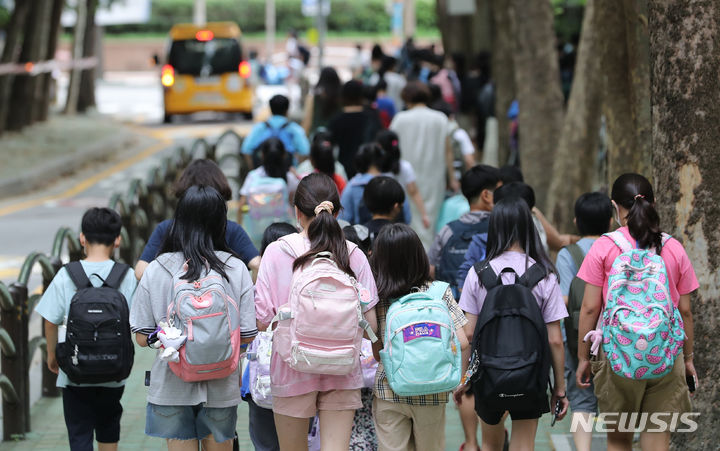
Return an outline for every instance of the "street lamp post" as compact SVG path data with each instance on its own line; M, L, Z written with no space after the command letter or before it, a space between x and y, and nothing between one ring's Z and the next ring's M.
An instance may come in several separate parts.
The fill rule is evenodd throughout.
M193 17L193 23L200 26L205 25L207 21L206 16L206 0L194 0Z

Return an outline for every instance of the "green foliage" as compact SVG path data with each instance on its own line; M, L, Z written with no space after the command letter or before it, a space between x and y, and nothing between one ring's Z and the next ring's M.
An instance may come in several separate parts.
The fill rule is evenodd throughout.
M386 8L386 0L331 0L331 13L328 19L328 31L389 32L391 24L391 18ZM265 0L207 0L207 21L227 20L237 22L245 33L255 33L265 31ZM173 24L192 21L193 0L152 0L151 17L149 23L112 26L107 28L107 33L148 32L164 33L168 31ZM296 29L301 31L315 26L315 19L301 15L301 0L276 0L276 26L278 31ZM435 0L416 0L416 17L418 30L434 29L436 25Z
M9 22L10 18L10 10L5 6L0 5L0 30L5 30Z

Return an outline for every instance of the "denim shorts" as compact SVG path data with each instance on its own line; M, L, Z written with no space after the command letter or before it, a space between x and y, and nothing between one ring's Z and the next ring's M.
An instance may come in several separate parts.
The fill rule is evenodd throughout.
M150 436L178 440L202 440L212 434L215 441L220 443L234 438L236 430L237 414L237 406L222 408L209 408L202 405L188 406L167 406L148 403L146 410L146 426L145 433Z

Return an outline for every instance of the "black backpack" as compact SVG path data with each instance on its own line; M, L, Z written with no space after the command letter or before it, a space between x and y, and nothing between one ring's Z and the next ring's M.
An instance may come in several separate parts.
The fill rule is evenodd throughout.
M565 318L564 323L566 332L568 349L572 358L577 359L578 346L579 320L583 297L584 295L585 283L582 279L578 278L577 273L571 282L568 294L568 312L569 316ZM575 243L565 247L570 254L578 271L583 262L585 255L582 249Z
M478 316L472 344L473 356L472 367L478 366L471 378L472 390L475 396L476 411L487 410L499 411L512 410L533 410L547 405L547 393L551 357L546 326L535 297L530 290L546 276L545 270L536 262L519 278L512 268L504 268L498 276L487 262L477 263L474 268L487 293L483 306ZM515 273L515 284L502 285L501 275L506 272Z
M58 365L73 383L100 383L123 380L129 376L133 364L134 352L129 323L129 310L127 299L117 290L130 266L116 262L101 287L93 287L80 262L72 262L64 266L78 289L71 301L67 321L66 341L58 344L56 352Z
M489 221L486 218L481 221L476 223L466 223L456 220L447 224L453 234L440 251L440 258L436 270L436 279L449 283L453 287L457 287L457 272L464 261L466 253L470 245L474 235L488 232Z

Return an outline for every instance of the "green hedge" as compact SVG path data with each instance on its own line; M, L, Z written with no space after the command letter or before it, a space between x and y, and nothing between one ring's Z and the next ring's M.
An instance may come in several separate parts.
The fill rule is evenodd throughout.
M391 18L386 9L386 0L331 0L331 13L328 19L328 30L336 31L389 32L391 24ZM238 23L245 33L262 32L265 28L265 0L207 0L207 21L231 20ZM192 21L193 0L152 0L152 9L150 21L145 24L122 25L107 27L107 33L148 32L166 33L173 24ZM301 0L276 0L276 22L277 30L282 31L294 28L302 31L314 26L314 19L305 17L301 14ZM435 0L416 0L417 28L426 30L436 28Z

